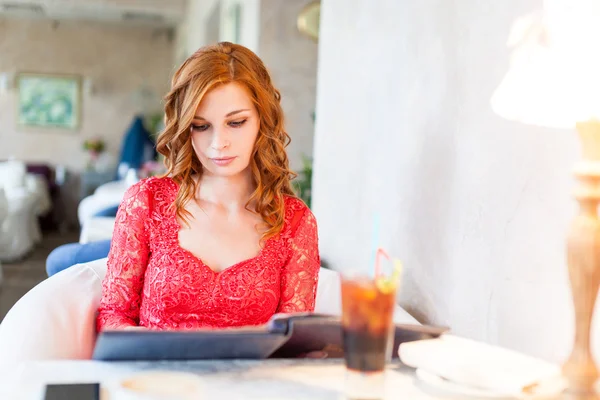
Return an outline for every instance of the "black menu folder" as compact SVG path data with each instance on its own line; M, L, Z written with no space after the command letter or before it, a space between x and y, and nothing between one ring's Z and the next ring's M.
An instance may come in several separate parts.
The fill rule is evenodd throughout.
M340 317L312 313L276 315L265 325L259 327L220 329L178 330L151 330L103 331L98 335L92 359L107 361L140 361L224 359L256 359L297 357L313 351L326 351L330 358L343 356L342 345L342 331ZM435 338L445 332L447 328L419 325L395 325L394 350L403 342Z

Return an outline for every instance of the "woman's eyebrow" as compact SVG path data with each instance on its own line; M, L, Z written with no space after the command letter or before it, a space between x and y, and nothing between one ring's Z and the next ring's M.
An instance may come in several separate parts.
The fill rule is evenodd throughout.
M249 109L242 109L238 110L232 111L227 114L226 113L226 117L230 117L231 116L245 111L249 111ZM197 116L194 116L194 119L202 120L206 120L206 119L199 115L195 115Z

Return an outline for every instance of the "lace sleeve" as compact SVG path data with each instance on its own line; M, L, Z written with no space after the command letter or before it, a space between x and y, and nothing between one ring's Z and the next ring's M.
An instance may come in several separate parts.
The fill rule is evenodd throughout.
M320 265L320 260L318 248L318 240L317 225L314 216L310 210L306 209L291 239L291 255L281 277L281 296L279 306L277 312L284 313L314 311L318 276Z
M149 215L149 194L142 181L129 188L126 193L117 213L113 235L107 265L107 272L102 285L102 293L97 320L97 330L114 329L137 325L139 320L140 297L149 255L148 235L145 223Z

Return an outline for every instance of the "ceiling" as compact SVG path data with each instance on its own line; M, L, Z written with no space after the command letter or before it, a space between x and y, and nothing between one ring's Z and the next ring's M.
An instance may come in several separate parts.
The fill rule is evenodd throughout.
M0 0L0 17L11 18L37 18L57 20L89 20L132 25L145 25L167 27L172 27L178 24L183 18L186 8L187 0Z

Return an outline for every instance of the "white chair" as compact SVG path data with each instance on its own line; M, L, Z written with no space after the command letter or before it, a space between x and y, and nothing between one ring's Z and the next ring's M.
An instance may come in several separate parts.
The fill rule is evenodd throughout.
M106 183L98 187L93 194L82 199L78 206L78 217L81 228L79 243L84 244L95 241L110 239L113 233L115 220L115 217L95 216L95 214L110 207L119 206L126 191L130 186L132 182L125 180L119 180Z
M130 185L124 180L109 182L98 187L93 194L82 199L78 206L78 219L81 226L84 226L96 213L109 207L116 206L120 204L126 191Z
M20 258L27 254L41 239L41 232L37 217L48 212L51 207L51 202L48 189L44 181L39 177L27 173L25 164L21 161L11 160L4 162L0 162L0 187L4 192L7 204L7 213L1 226L0 235L0 259L4 261L12 261Z
M41 242L42 234L40 226L37 218L46 214L52 209L52 202L47 182L40 176L33 174L27 174L25 181L27 191L34 199L32 206L30 222L29 221L30 229L30 234L34 243L36 244Z
M9 239L4 233L2 227L6 218L8 214L8 202L5 195L4 189L0 187L0 248L2 248L4 243ZM3 280L3 272L2 265L0 262L0 286Z
M14 369L23 362L30 360L65 359L87 359L91 358L96 335L94 319L101 295L101 284L106 272L106 258L99 260L74 266L62 271L40 283L18 301L9 312L0 326L0 378ZM320 272L315 311L333 315L341 315L340 285L338 273L322 268ZM397 307L394 318L396 322L418 324L416 320L401 308Z
M113 234L116 217L91 217L84 222L81 229L79 241L80 244L86 244L91 242L111 239Z

